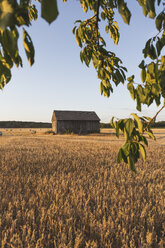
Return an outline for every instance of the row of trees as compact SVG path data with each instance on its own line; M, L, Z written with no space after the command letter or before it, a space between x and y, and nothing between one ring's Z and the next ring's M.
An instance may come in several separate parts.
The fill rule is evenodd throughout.
M165 128L165 121L157 121L159 122L154 122L149 125L153 128ZM100 123L100 128L112 128L111 124L109 123Z
M106 43L99 28L101 22L104 23L106 31L115 44L118 44L120 37L120 32L116 18L114 13L118 12L126 24L130 24L131 14L126 0L80 0L80 6L85 12L93 13L90 18L83 20L77 20L73 29L76 41L81 50L80 54L80 58L86 65L93 64L96 71L97 76L100 80L100 90L102 95L109 97L113 92L114 87L127 82L127 87L133 100L136 101L138 111L141 111L141 106L145 105L149 106L154 103L160 108L153 118L145 117L140 117L136 114L132 113L130 118L119 120L112 118L111 126L115 128L116 136L119 137L119 130L122 131L125 137L125 143L120 149L118 155L118 162L123 161L128 164L132 170L136 172L135 164L138 160L141 152L144 161L146 157L146 152L145 148L148 144L145 134L154 139L155 139L151 129L151 123L156 120L157 115L165 106L165 57L162 53L165 42L165 0L133 0L140 5L145 16L155 20L155 26L157 30L157 34L146 41L142 52L144 59L140 62L139 67L141 70L141 82L136 82L134 74L126 79L126 75L127 69L122 63L121 59L112 51L106 50ZM11 70L14 64L18 67L23 65L21 57L18 48L19 32L23 32L23 42L26 54L30 65L33 65L35 52L32 40L30 36L25 28L30 26L33 20L37 20L38 13L35 1L29 0L0 0L0 90L11 80ZM41 6L41 15L49 24L57 18L58 14L57 0L38 0ZM157 8L160 11L157 13Z
M0 121L0 128L51 128L52 126L52 124L51 123L37 122L31 122L15 121Z

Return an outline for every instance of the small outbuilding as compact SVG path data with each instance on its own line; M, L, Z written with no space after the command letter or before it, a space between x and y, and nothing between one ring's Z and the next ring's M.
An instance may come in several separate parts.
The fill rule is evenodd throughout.
M55 110L53 111L52 122L52 130L56 133L71 133L69 132L78 133L99 133L100 131L100 120L96 113L93 111L67 111Z

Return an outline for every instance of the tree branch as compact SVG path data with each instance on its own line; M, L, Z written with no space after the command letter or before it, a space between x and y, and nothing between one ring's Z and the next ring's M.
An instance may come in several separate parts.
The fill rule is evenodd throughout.
M96 21L97 37L97 43L99 46L99 36L98 31L99 27L98 26L98 22L100 21L99 16L99 10L100 4L100 0L98 0L97 4L97 8Z
M162 107L155 115L149 122L147 125L148 126L144 129L147 129L151 123L151 122L156 120L157 115L165 108L165 105L162 106Z
M97 15L95 15L91 17L85 21L83 22L86 22L86 26L92 19L96 18Z
M161 32L165 30L163 28L153 37L152 38L152 42L153 40L153 39L158 37Z
M153 121L154 119L154 122L157 116L163 109L164 107L165 109L165 105L163 106L162 107L155 115L152 119L151 121Z

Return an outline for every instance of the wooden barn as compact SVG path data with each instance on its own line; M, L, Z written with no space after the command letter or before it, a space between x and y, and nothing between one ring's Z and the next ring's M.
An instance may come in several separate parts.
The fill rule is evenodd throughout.
M53 111L52 122L52 128L55 133L65 133L69 132L78 133L89 133L100 132L100 120L96 113L92 111L65 111L55 110Z

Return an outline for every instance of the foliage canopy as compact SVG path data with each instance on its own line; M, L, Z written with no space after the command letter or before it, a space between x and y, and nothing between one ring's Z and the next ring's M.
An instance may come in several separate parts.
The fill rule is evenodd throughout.
M125 143L119 151L117 160L119 162L123 161L128 164L133 171L136 172L135 164L138 160L141 154L144 160L146 159L146 151L145 146L148 146L146 135L155 140L155 138L150 127L152 122L154 121L159 113L165 106L165 57L162 51L165 44L165 0L137 0L142 9L144 15L155 20L155 25L158 32L156 36L150 38L144 46L143 53L144 58L139 65L141 72L141 83L136 84L134 74L127 79L128 82L127 87L133 100L137 102L137 110L141 112L141 105L145 105L150 106L154 101L158 107L163 100L163 105L153 118L145 117L140 117L136 114L132 113L130 118L119 120L111 119L111 124L115 129L117 138L122 131L125 138ZM100 91L104 96L109 97L113 92L114 86L126 83L126 75L127 69L123 65L121 59L117 57L115 53L106 49L106 43L100 31L99 26L100 22L104 22L106 32L116 45L119 42L120 34L117 20L115 18L115 13L118 11L126 25L130 23L131 13L127 5L127 1L123 0L80 0L80 6L86 14L89 9L93 15L89 18L85 20L77 20L73 29L76 41L81 50L80 55L80 60L88 66L92 63L100 80ZM11 80L11 68L15 65L18 67L23 65L21 57L19 53L18 45L19 33L18 29L22 26L24 48L30 65L33 65L35 52L31 37L25 28L31 25L33 20L37 20L38 16L37 8L34 1L28 0L0 0L0 7L0 90ZM58 16L57 0L38 0L41 5L41 15L48 23L52 23ZM161 12L157 13L158 5Z

